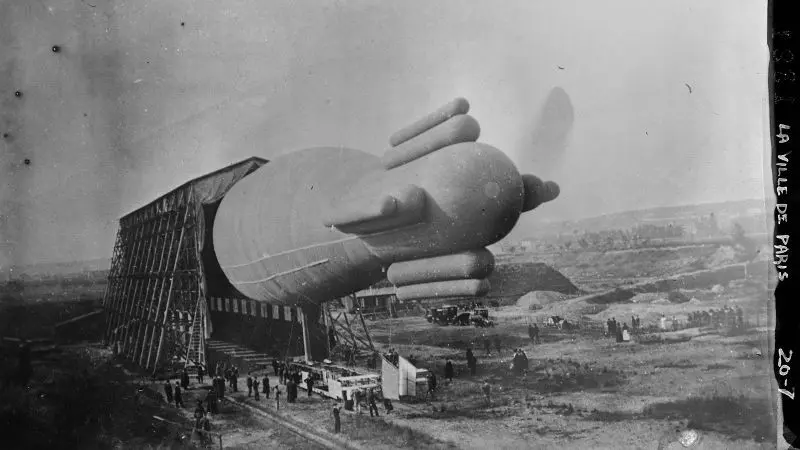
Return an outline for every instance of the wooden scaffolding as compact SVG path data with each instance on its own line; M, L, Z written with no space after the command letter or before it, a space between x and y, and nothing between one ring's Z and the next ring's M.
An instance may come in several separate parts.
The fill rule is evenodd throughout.
M267 161L258 158L251 158L187 183L121 219L115 243L104 301L106 324L105 341L119 354L153 373L163 369L172 370L179 366L190 368L206 363L205 342L211 331L206 299L206 282L201 255L206 224L203 217L203 205L219 201L233 184Z
M329 333L328 350L330 355L335 355L340 359L348 364L355 364L357 359L374 357L377 352L360 308L356 308L354 312L348 316L347 308L336 308L335 302L327 302L324 306L323 317ZM354 293L349 298L357 302ZM359 322L360 327L356 326Z
M106 339L124 356L146 369L155 369L161 365L182 362L187 365L204 364L205 310L204 282L198 247L200 229L197 225L197 207L192 198L192 190L179 191L175 196L146 209L143 213L122 221L117 237L104 305L108 312Z

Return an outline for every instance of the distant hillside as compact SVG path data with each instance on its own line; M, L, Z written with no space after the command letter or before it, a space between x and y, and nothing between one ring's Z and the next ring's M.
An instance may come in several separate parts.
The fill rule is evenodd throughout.
M11 273L15 278L22 275L33 276L60 276L76 274L88 272L109 270L110 266L110 259L106 258L101 258L85 261L62 262L56 263L46 263L16 266L11 266L9 270L2 270L6 274Z
M538 262L498 262L494 270L489 276L490 290L486 297L500 299L502 304L513 304L520 297L532 291L546 291L555 292L567 295L577 295L583 293L570 280L557 270L546 264Z
M520 230L514 233L518 236L531 238L568 233L574 230L589 232L596 232L617 229L626 229L639 224L665 224L669 223L687 225L701 217L706 217L713 213L722 228L729 226L731 222L737 222L749 233L767 233L767 219L766 214L767 206L762 198L746 200L715 203L654 208L613 213L590 218L568 221L540 222L528 233L524 230Z

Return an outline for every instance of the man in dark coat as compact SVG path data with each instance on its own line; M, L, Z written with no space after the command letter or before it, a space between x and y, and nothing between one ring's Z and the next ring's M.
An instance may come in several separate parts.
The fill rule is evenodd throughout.
M383 402L385 409L386 413L388 414L393 410L393 406L391 400L391 399L385 397L383 398Z
M444 378L452 382L453 374L454 374L454 370L452 362L448 359L447 359L444 370Z
M278 361L275 359L273 359L272 362L272 366L274 371L274 375L277 376L278 376L278 372L279 366Z
M181 375L181 384L184 390L187 390L190 382L190 378L188 372L186 368L184 368Z
M203 384L204 382L205 371L202 365L197 365L197 379L199 384Z
M248 397L250 397L252 396L253 386L253 379L251 375L251 374L248 373L248 375L246 379L246 383L248 390Z
M217 401L217 394L215 389L211 389L208 393L206 397L207 408L209 413L214 414L218 414Z
M172 385L169 380L166 380L164 384L164 391L167 403L170 404L173 402L173 390Z
M194 414L195 419L198 420L203 417L205 416L206 411L204 407L203 408L202 400L198 399L197 400L197 405Z
M432 399L430 400L434 400L436 387L437 387L437 382L435 374L431 371L428 376L428 393Z
M226 387L225 385L225 381L222 377L218 376L216 379L217 389L217 394L220 399L224 398L225 396Z
M177 407L183 407L184 405L182 398L182 392L180 387L176 381L176 383L174 389L174 398L176 406Z
M373 411L375 417L379 417L378 409L376 403L376 396L373 391L373 389L369 389L367 393L367 402L371 418L373 415Z
M233 388L232 375L232 369L229 367L224 370L224 379L228 384L228 385L232 391Z
M313 377L309 375L306 380L307 392L307 396L311 398L313 391L313 386L314 382Z
M253 379L252 383L252 387L254 392L254 398L257 402L258 401L260 396L259 391L259 382L257 377Z
M266 398L270 398L270 390L269 379L267 375L265 374L262 381L262 388Z
M293 379L292 381L291 376L286 384L287 388L286 387L287 393L287 402L290 403L294 403L295 399L294 393L294 389L295 385Z
M238 386L239 372L238 367L234 366L232 373L233 379L232 378L233 390L234 392L238 392Z
M340 409L336 405L333 409L332 413L334 420L334 433L339 433L341 430Z

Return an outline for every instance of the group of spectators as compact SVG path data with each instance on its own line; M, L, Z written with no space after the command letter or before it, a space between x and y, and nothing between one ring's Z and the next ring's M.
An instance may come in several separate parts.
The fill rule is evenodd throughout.
M689 313L688 318L689 325L694 327L705 326L712 326L718 328L724 327L733 328L744 328L744 313L741 307L734 307L726 306L719 309L712 309L704 311L698 311Z

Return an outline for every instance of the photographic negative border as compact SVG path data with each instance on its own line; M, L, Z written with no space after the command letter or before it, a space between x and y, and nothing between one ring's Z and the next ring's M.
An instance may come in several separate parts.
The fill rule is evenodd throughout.
M800 126L797 122L797 88L798 58L795 54L795 44L798 38L794 30L795 20L789 1L772 1L768 5L768 42L770 53L769 73L771 109L770 119L772 151L772 180L776 202L774 214L773 261L777 274L777 285L775 289L775 344L773 358L773 366L783 425L779 431L786 443L794 447L800 446L800 414L797 403L800 399L796 398L798 383L795 373L800 367L795 362L800 359L800 348L797 344L800 333L798 326L798 306L792 294L797 288L797 273L794 269L797 256L792 254L794 224L799 220L790 218L799 209L795 201L794 164L794 150L800 137Z

